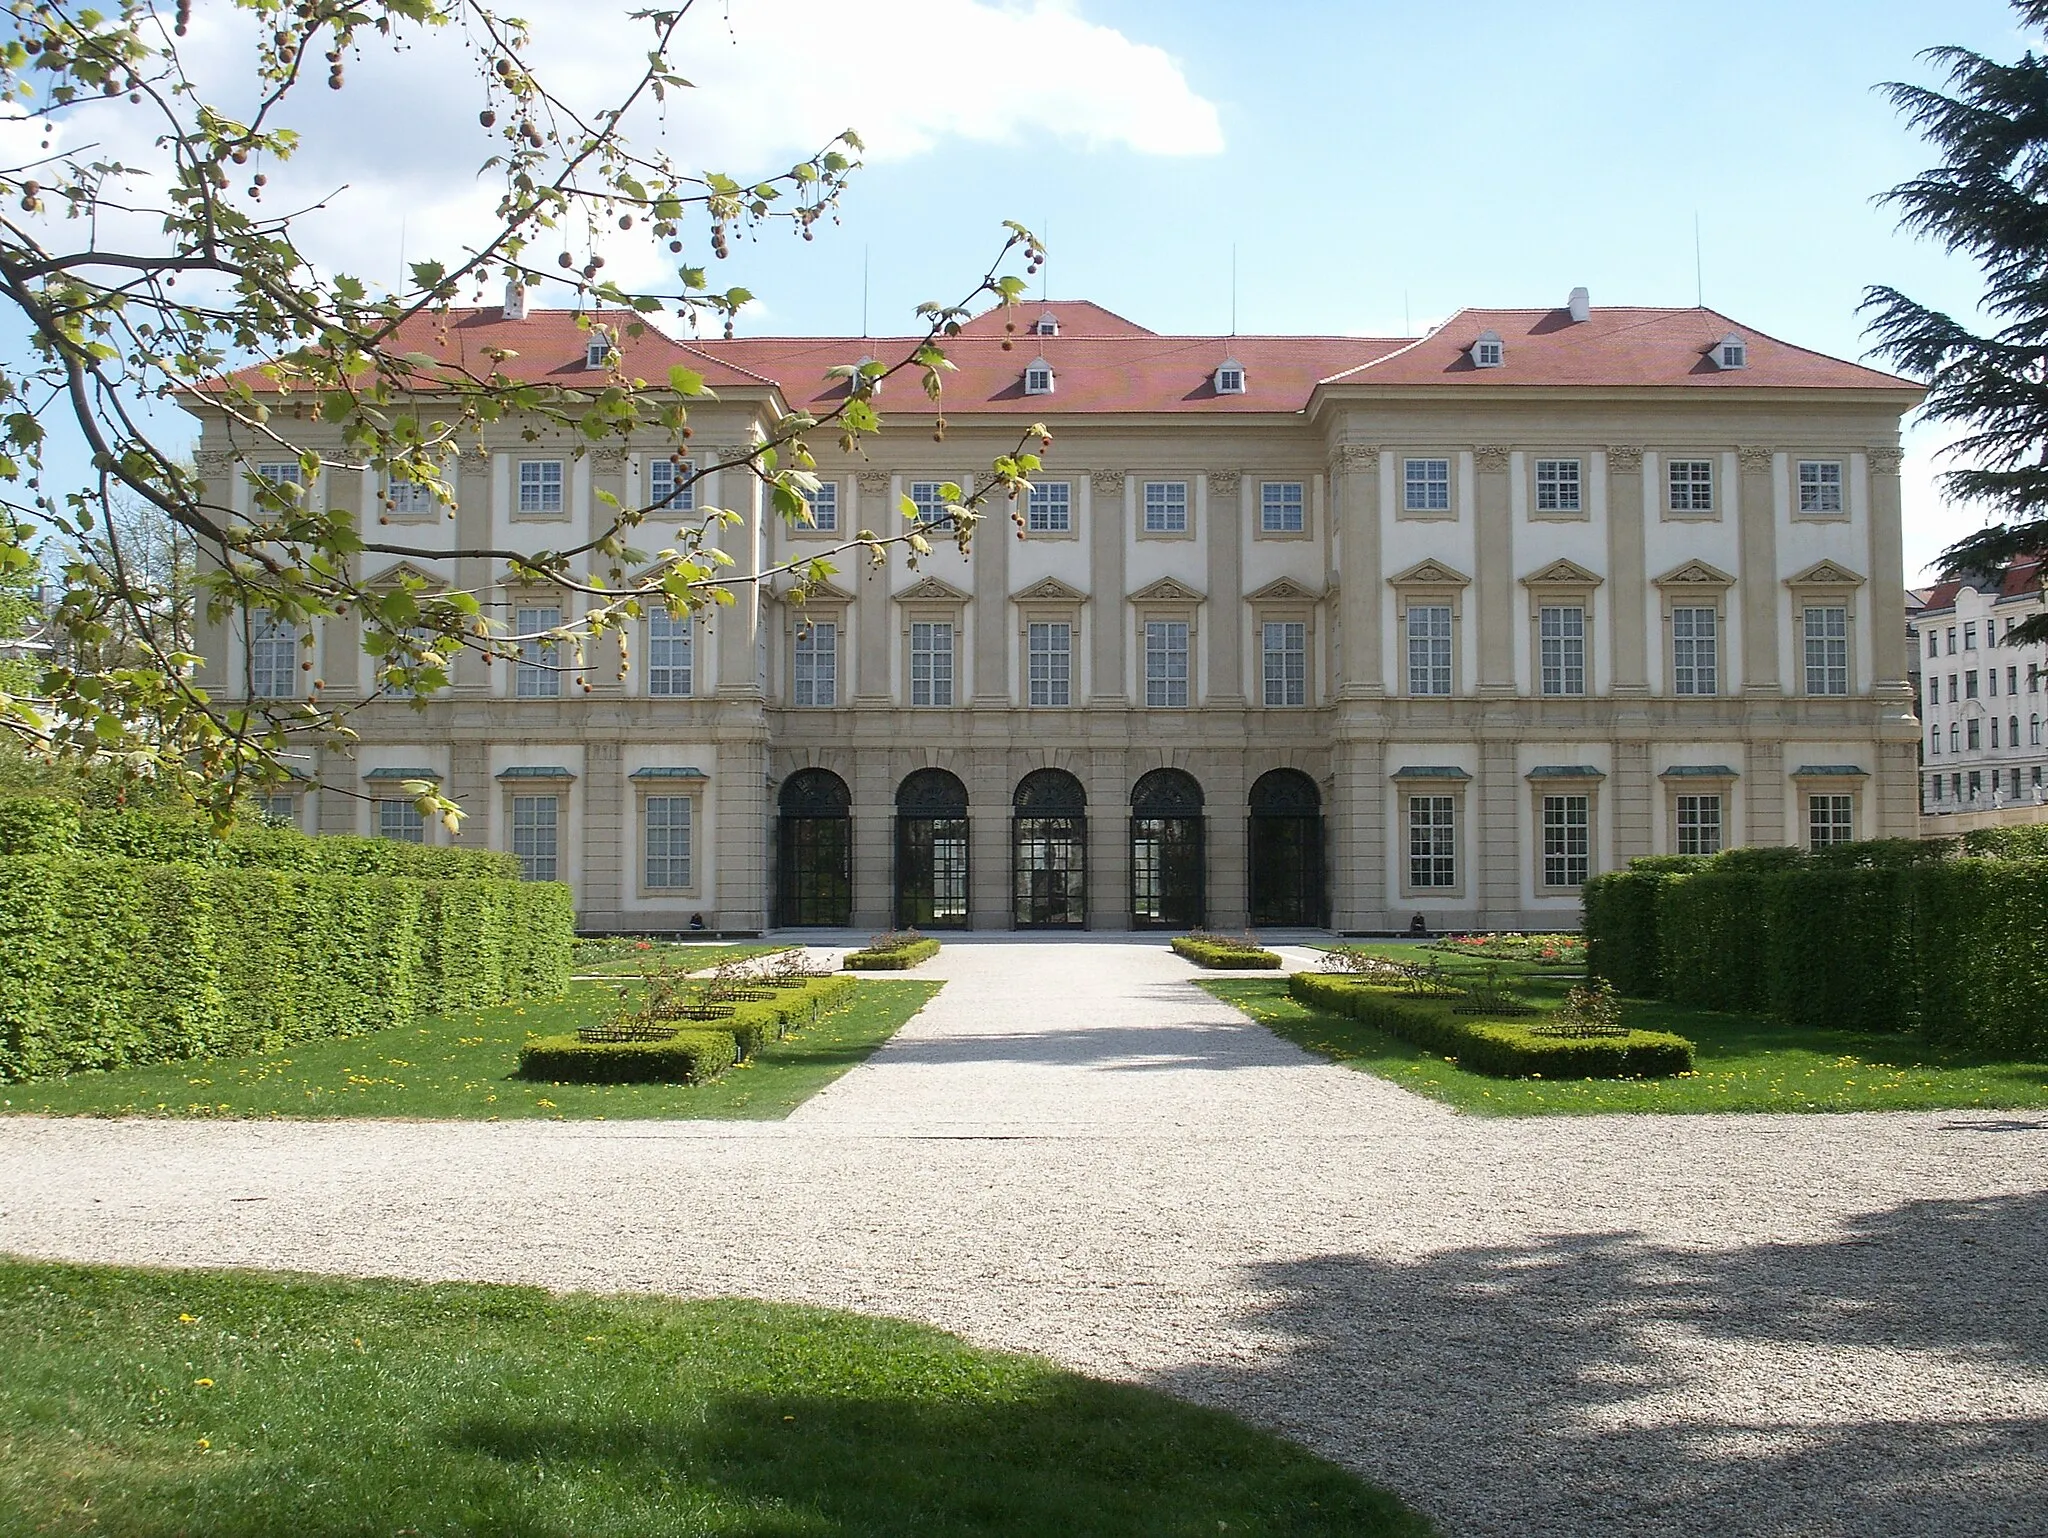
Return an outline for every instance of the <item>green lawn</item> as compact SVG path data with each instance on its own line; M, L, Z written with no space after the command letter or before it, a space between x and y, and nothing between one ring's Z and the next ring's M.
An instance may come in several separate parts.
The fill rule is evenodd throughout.
M564 999L429 1019L421 1025L330 1041L301 1043L278 1053L78 1074L52 1081L0 1085L0 1111L96 1115L383 1117L433 1119L598 1118L778 1119L859 1062L927 1003L941 985L931 982L860 982L854 1001L703 1086L534 1084L514 1077L519 1049L529 1035L563 1033L604 1017L617 1005L620 984L574 983Z
M743 960L789 950L790 946L748 943L722 944L698 944L655 942L649 950L627 957L573 966L577 976L637 977L653 962L688 972L712 967L729 960Z
M1580 1114L1635 1111L1667 1113L1853 1111L1903 1109L2030 1109L2048 1107L2048 1064L2009 1062L1938 1049L1904 1036L1789 1027L1764 1019L1711 1012L1652 1001L1626 1001L1624 1022L1636 1028L1675 1031L1696 1043L1695 1072L1675 1078L1644 1080L1503 1080L1467 1073L1452 1063L1352 1019L1306 1008L1288 996L1285 979L1218 980L1201 985L1280 1035L1310 1050L1469 1112L1485 1115ZM1529 984L1532 998L1541 1004L1561 994L1568 981L1537 976Z
M1430 1529L1391 1497L1308 1453L1230 1418L1149 1391L1078 1377L1035 1358L981 1351L933 1328L784 1305L556 1296L535 1289L349 1281L222 1272L169 1273L0 1261L0 1531L162 1538L487 1533L535 1538L729 1535L733 1538L851 1538L855 1535L1304 1535L1425 1535Z

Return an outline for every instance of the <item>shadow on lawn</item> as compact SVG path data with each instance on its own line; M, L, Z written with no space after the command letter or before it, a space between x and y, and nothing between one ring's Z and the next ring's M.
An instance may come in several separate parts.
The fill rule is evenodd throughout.
M1231 1405L1406 1493L1460 1533L1697 1535L1701 1538L1890 1538L2039 1533L2048 1497L2048 1297L2040 1259L2048 1232L2048 1192L2006 1198L1911 1203L1855 1220L1840 1239L1709 1251L1653 1243L1631 1234L1569 1234L1538 1244L1452 1250L1409 1264L1344 1254L1265 1266L1255 1273L1272 1301L1243 1325L1288 1344L1254 1366L1196 1365L1153 1380L1173 1394Z

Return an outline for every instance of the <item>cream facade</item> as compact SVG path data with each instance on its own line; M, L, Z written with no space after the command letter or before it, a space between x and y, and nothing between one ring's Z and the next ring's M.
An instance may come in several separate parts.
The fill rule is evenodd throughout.
M318 763L293 812L308 829L411 835L376 792L410 771L435 776L471 813L461 839L518 851L535 873L571 881L586 929L756 929L793 924L1026 926L1326 926L1340 931L1573 925L1584 879L1638 855L1915 832L1920 738L1906 655L1897 436L1913 385L1764 339L1704 311L1558 311L1470 311L1424 339L1161 338L1086 304L1027 309L1008 353L994 316L957 339L942 442L893 380L880 403L890 425L860 459L820 453L833 529L796 531L773 517L752 475L731 469L697 482L696 501L742 515L724 534L740 598L670 635L640 627L627 652L557 672L460 659L452 688L422 706L381 698L346 620L300 649L327 702L358 701L359 751ZM676 444L528 443L510 428L456 466L457 511L404 520L360 471L331 472L317 492L360 508L426 581L472 588L525 629L564 601L511 587L485 561L431 555L466 546L557 548L585 538L610 497L642 505L663 494ZM779 571L854 530L900 527L899 506L1011 449L1034 419L1054 432L1037 492L1009 527L998 508L965 557L945 540L915 565L900 546L876 569L848 555L828 588L796 606ZM892 355L885 341L688 344L721 399L694 409L690 456L708 464L752 444L786 406L817 410L826 363ZM216 689L280 688L282 643L257 617L204 638ZM200 466L211 486L260 461L204 408ZM544 364L546 329L519 348Z
M1909 645L1922 695L1922 811L1932 835L1958 831L1974 815L2048 805L2048 650L2042 643L2022 644L2011 639L2012 628L2045 611L2040 564L2029 562L2004 574L1943 583L1909 608Z

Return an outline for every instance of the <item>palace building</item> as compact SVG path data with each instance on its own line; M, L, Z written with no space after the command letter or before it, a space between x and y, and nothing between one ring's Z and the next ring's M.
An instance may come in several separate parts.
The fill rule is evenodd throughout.
M585 929L964 926L976 929L1297 926L1559 927L1575 924L1582 882L1637 855L1913 834L1921 734L1906 656L1897 435L1919 386L1785 343L1705 309L1591 308L1582 289L1559 309L1465 310L1421 338L1160 335L1084 301L984 314L950 342L943 439L914 380L890 380L878 401L888 429L848 459L821 433L816 528L788 527L744 471L703 477L693 501L740 514L719 536L741 579L805 558L860 529L900 529L902 498L926 508L1042 420L1055 438L1015 529L996 511L963 557L943 533L914 569L900 546L879 569L854 556L802 606L771 576L693 622L642 622L625 669L458 661L452 687L424 703L380 695L349 618L310 640L255 613L202 637L216 693L298 696L315 675L328 702L357 702L358 751L309 765L310 788L272 805L308 829L433 839L394 782L434 778L470 812L460 840L516 851L531 876L570 882ZM645 506L677 494L678 443L580 443L513 421L451 467L458 511L346 470L309 487L422 550L573 547L617 502ZM909 340L827 337L684 341L620 331L626 372L657 381L676 363L702 373L718 399L693 405L689 454L708 465L751 444L786 410L830 408L845 392L829 368L904 356ZM550 384L598 385L604 353L572 313L524 309L462 310L404 345L480 366L490 348ZM558 623L563 595L509 584L503 564L422 555L404 569L475 592L523 632ZM248 505L247 475L296 477L199 398L201 475Z

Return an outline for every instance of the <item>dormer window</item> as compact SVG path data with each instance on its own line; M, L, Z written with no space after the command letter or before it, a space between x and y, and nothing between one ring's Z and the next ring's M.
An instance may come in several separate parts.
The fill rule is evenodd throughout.
M869 367L878 361L871 354L862 357L854 366L854 375L848 382L849 394L857 393L864 380L866 393L871 396L878 396L884 380L879 372L869 373Z
M607 328L600 326L592 329L587 343L586 356L586 368L595 370L604 368L612 348L610 335Z
M1475 368L1498 368L1504 365L1504 344L1498 333L1489 330L1476 339L1470 350L1470 356Z
M1710 356L1716 367L1722 370L1737 370L1746 368L1747 358L1746 342L1736 334L1730 333L1715 344Z
M1056 315L1049 311L1042 314L1035 322L1032 329L1034 334L1042 336L1055 336L1059 334L1059 323Z
M1041 395L1054 393L1055 381L1052 367L1045 359L1041 358L1027 366L1024 377L1024 390L1027 395Z
M1217 394L1242 394L1246 392L1246 374L1243 365L1234 360L1227 360L1216 369L1214 376L1214 388Z

